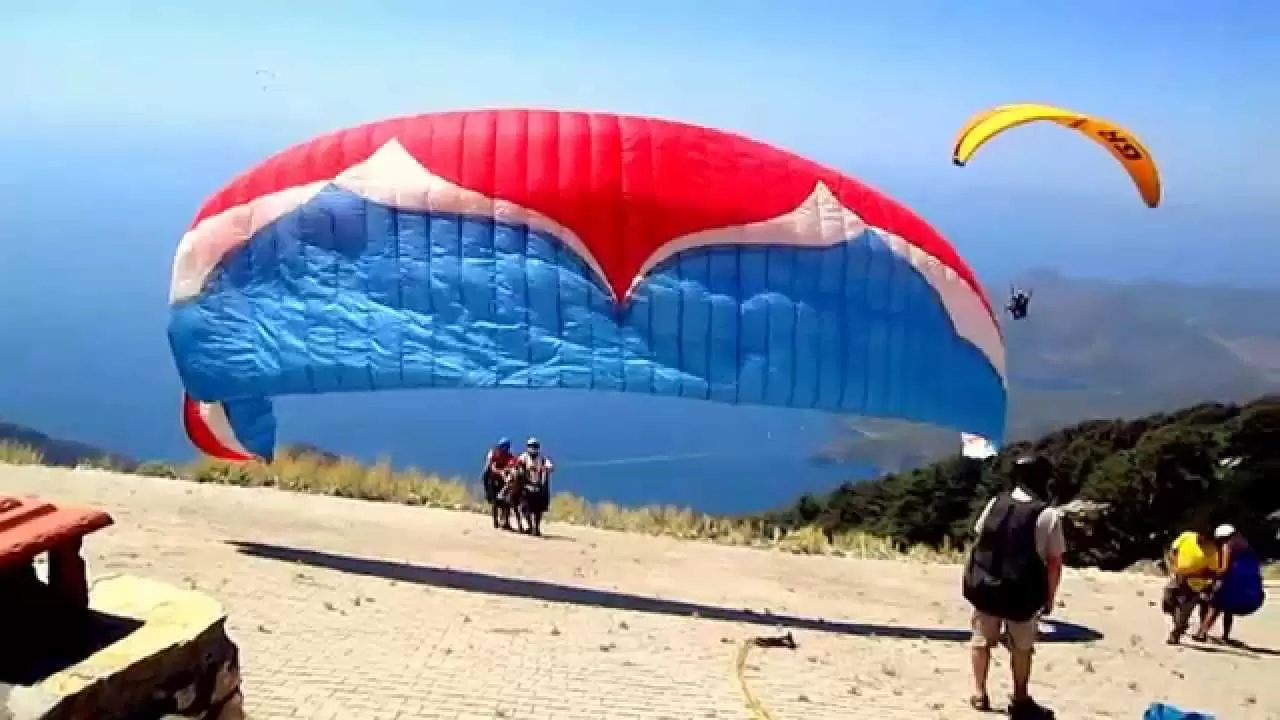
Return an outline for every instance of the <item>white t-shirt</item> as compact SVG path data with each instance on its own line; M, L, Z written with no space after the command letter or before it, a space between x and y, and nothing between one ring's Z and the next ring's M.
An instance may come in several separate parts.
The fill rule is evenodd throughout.
M1036 549L1042 560L1048 561L1052 557L1061 557L1065 552L1065 540L1062 524L1062 511L1054 507L1047 507L1037 518L1035 530ZM973 531L980 535L996 498L992 498L983 509L974 524ZM1030 502L1034 499L1020 487L1014 490L1012 494L1013 501L1021 503Z

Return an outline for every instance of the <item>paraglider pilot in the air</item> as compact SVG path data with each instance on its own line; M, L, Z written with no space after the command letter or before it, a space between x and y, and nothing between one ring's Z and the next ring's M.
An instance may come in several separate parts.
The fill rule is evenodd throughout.
M1011 286L1011 295L1009 303L1006 308L1015 320L1019 320L1023 319L1027 316L1030 300L1032 294L1030 290L1021 290Z

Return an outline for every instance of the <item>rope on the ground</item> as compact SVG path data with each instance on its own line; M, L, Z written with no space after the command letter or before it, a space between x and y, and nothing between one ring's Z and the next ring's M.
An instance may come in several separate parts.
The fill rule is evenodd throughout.
M736 660L736 674L744 700L756 720L771 720L771 716L751 691L746 681L745 674L745 663L751 648L755 646L755 637L749 637L742 642Z
M751 691L746 681L745 674L746 661L751 649L756 646L763 647L777 647L795 650L797 646L790 632L780 637L770 637L758 636L746 638L740 646L735 665L736 673L740 688L745 701L748 707L752 712L756 720L772 720L772 717Z

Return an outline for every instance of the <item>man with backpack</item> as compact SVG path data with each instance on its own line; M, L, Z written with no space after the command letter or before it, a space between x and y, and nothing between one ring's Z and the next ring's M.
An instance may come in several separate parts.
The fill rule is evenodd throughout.
M1036 455L1018 457L1012 470L1013 489L990 500L974 524L977 541L965 566L963 595L973 606L971 654L975 693L970 699L971 706L982 711L991 711L987 687L991 650L1003 640L1010 651L1014 689L1008 710L1012 717L1039 718L1052 717L1052 713L1032 700L1028 688L1039 617L1052 611L1060 582L1065 545L1061 511L1046 504L1053 467L1047 459Z

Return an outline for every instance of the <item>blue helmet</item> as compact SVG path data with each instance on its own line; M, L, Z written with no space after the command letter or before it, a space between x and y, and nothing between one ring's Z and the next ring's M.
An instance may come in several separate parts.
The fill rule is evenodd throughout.
M503 437L497 442L497 447L501 448L505 450L510 450L511 441L507 438Z

